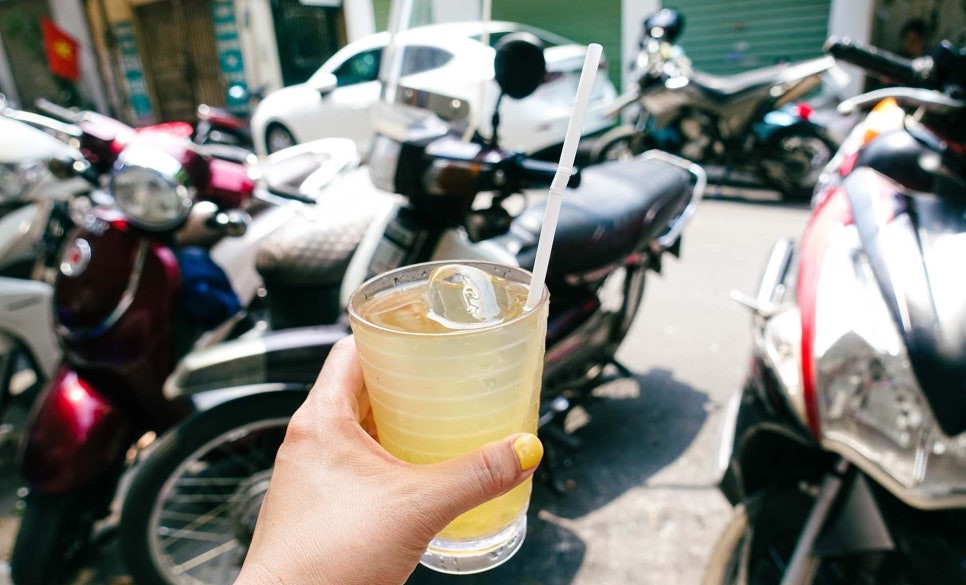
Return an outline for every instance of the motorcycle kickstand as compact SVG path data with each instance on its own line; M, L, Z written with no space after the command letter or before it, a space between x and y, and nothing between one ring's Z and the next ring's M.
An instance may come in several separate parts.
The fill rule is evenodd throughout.
M550 404L549 410L540 417L538 425L545 449L543 463L540 468L539 475L540 480L550 486L551 490L559 496L566 495L573 488L573 480L562 478L560 473L562 469L570 467L571 461L569 457L561 453L561 448L574 453L580 446L580 440L564 431L563 422L572 405L568 399L562 396L557 396Z
M580 441L564 431L562 427L555 424L541 429L541 433L545 449L543 463L540 468L539 477L543 482L547 484L556 495L561 496L567 495L574 488L574 480L563 477L562 471L572 466L572 461L568 453L562 451L574 452L580 445Z

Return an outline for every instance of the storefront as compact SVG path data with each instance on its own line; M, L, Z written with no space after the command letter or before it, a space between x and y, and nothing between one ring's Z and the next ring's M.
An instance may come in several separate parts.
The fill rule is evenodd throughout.
M270 90L306 80L323 62L348 41L373 32L371 3L364 0L87 0L87 11L104 70L108 71L120 96L122 116L138 124L172 120L193 120L198 103L230 107L240 113L247 113L250 103L235 97L239 93L228 90L234 87Z

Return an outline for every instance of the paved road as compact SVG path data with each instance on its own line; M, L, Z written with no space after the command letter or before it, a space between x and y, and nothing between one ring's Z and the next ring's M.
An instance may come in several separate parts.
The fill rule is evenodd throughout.
M563 472L572 490L561 497L540 486L535 490L527 539L519 555L501 568L481 575L455 578L419 569L409 581L413 585L492 585L510 583L522 585L654 585L698 583L705 560L730 510L713 486L713 463L718 443L723 405L742 379L750 341L748 313L727 299L731 288L752 291L771 244L778 236L798 236L808 216L807 209L778 204L767 194L746 194L742 197L715 198L704 203L686 233L682 260L668 259L664 274L651 279L642 312L618 355L636 376L598 389L603 398L568 421L584 446L571 457L572 465ZM129 584L118 559L116 542L110 542L90 557L75 584ZM0 516L9 516L16 484L9 466L0 467ZM8 517L0 519L0 561L7 558L17 522ZM0 564L0 585L6 581Z

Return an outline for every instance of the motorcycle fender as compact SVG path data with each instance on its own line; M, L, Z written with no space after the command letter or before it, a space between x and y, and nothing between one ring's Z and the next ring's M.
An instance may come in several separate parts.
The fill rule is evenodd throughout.
M48 284L37 281L0 277L0 326L8 336L18 340L25 346L45 377L52 377L60 358L60 351L54 331L50 324L51 304L54 289Z
M19 465L25 481L32 490L48 494L64 493L83 487L122 461L133 438L133 430L127 417L91 383L75 371L65 367L53 378L31 416L29 427L24 437L19 456Z
M313 384L329 351L338 340L350 334L348 327L337 325L287 329L271 332L258 337L238 339L195 351L183 358L165 384L164 392L167 399L190 398L200 407L209 406L237 396L238 392L245 394L278 386L298 385L304 388Z
M45 211L39 204L28 204L5 215L0 220L0 268L7 267L20 262L32 262L36 256L35 245L42 235L42 228L45 227L43 220L40 216Z
M825 129L808 120L805 120L798 116L789 112L782 110L775 110L765 115L763 121L755 126L755 133L760 144L767 144L772 138L777 131L787 129L806 129L813 132L824 133Z

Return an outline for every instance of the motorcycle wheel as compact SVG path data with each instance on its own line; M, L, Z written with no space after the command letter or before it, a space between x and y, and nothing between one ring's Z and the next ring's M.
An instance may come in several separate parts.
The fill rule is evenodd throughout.
M762 150L761 169L766 182L780 192L784 200L808 201L811 197L819 176L836 151L836 145L825 132L813 127L790 127L776 131Z
M89 543L94 520L92 511L84 504L85 498L81 492L53 495L32 493L28 496L10 562L11 575L14 585L46 585L65 582L71 570L72 562Z
M786 486L767 491L738 505L713 550L702 580L702 585L779 585L814 501L814 497L797 486ZM808 577L804 582L816 585L911 585L916 582L908 578L908 573L897 554L869 553L825 559L813 556L806 570Z
M651 147L650 142L643 133L639 132L631 126L623 125L615 128L602 135L596 142L590 154L590 163L595 164L617 160L627 160L640 154Z
M195 415L160 438L136 468L122 511L120 535L123 556L135 583L142 585L206 584L217 585L233 583L245 558L277 451L283 440L289 420L306 396L302 392L280 391L248 396L227 402Z

